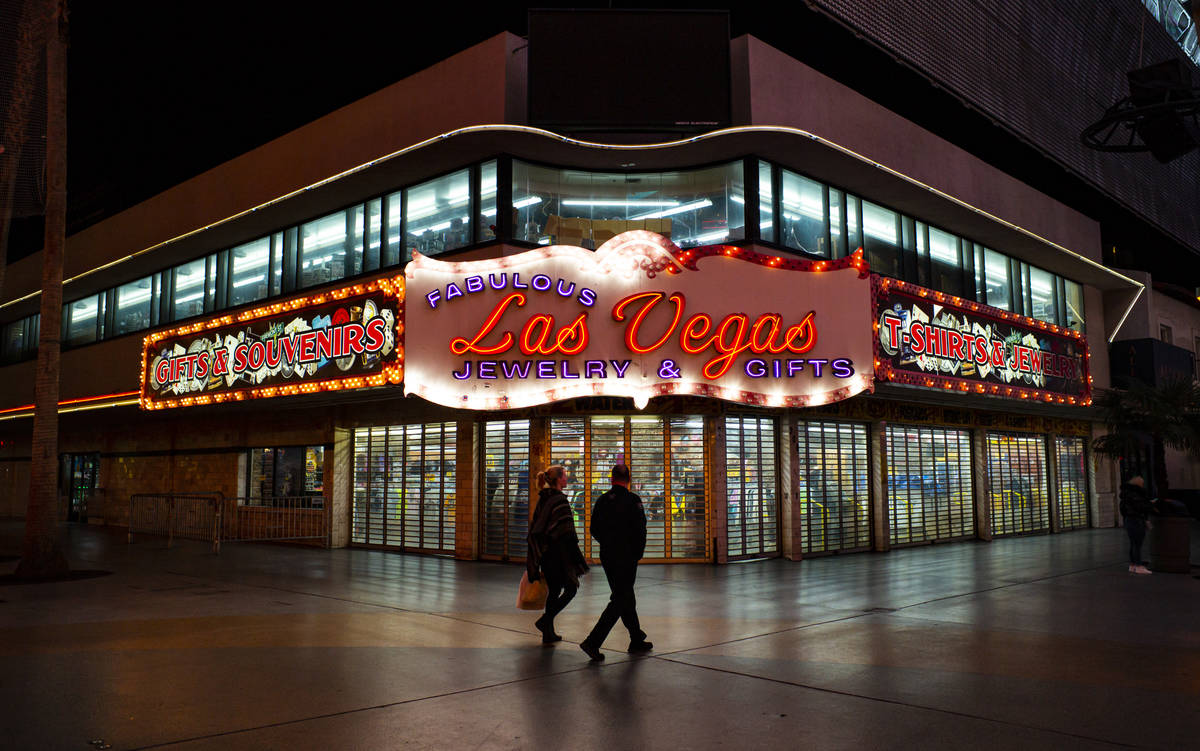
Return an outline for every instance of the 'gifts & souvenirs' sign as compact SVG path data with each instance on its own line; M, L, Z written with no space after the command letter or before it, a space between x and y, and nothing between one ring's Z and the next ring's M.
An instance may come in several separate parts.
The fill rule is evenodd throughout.
M442 405L479 409L517 408L576 397L599 395L632 397L639 409L656 395L693 394L758 405L799 407L834 402L873 388L869 273L859 253L838 261L816 262L779 258L732 246L710 246L683 251L658 234L634 230L614 237L594 252L573 246L554 246L496 259L448 263L417 255L407 267L406 391Z
M397 384L403 379L402 314L404 278L386 278L298 298L150 334L144 339L140 403L143 409L152 409Z
M1041 321L961 299L894 279L874 277L876 324L876 375L878 379L935 388L1067 404L1091 404L1091 379L1088 369L1089 355L1086 342L1080 333Z

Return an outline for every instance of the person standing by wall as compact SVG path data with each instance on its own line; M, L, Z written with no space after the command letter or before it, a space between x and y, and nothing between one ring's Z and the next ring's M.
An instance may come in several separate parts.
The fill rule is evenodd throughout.
M627 465L621 463L614 466L611 473L612 487L597 500L593 510L590 533L600 543L600 557L611 591L610 600L592 631L580 646L592 661L602 661L605 657L599 650L619 617L630 634L629 653L642 653L650 651L653 646L641 629L636 607L634 588L638 561L643 557L646 540L646 519L642 501L639 496L629 491L631 476Z
M1148 516L1154 509L1154 504L1144 489L1144 478L1138 474L1122 484L1119 492L1120 502L1119 508L1123 518L1123 524L1130 541L1130 556L1129 573L1148 574L1153 573L1142 564L1141 551L1149 524Z
M536 581L540 575L545 575L548 594L544 613L534 624L541 633L543 644L555 643L563 638L554 631L554 617L566 607L577 592L580 577L588 571L588 566L579 548L572 510L563 491L569 480L569 475L561 465L552 465L538 475L539 499L530 523L528 538L527 573L529 581Z

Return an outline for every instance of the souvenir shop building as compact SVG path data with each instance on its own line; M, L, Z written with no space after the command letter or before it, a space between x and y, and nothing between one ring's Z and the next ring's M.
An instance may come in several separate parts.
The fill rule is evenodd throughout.
M1142 286L1100 264L1097 224L749 36L730 43L733 124L677 141L614 145L567 137L526 125L524 40L502 34L73 236L68 244L63 333L61 436L64 519L125 525L131 493L218 492L249 506L301 495L328 515L333 543L489 559L522 559L534 473L551 462L566 465L581 533L614 461L628 462L648 512L650 559L696 562L878 550L919 543L1062 531L1113 524L1112 486L1087 449L1095 430L1090 395L1107 383L1107 342ZM1 312L4 366L0 366L0 512L20 516L27 492L39 255L11 268Z

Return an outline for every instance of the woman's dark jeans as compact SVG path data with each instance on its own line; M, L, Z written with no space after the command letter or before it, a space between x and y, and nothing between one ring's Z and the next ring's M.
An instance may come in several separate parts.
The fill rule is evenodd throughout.
M1124 522L1124 527L1129 537L1130 543L1130 565L1141 565L1142 547L1146 534L1146 520L1136 517L1125 517Z

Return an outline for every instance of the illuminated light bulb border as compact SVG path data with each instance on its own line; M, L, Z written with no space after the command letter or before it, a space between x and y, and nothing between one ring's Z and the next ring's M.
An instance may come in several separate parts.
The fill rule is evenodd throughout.
M748 248L729 245L713 245L701 246L684 250L672 245L670 251L679 263L690 270L697 270L696 262L702 258L713 256L722 256L735 258L771 268L817 273L852 268L859 270L859 278L865 278L870 274L869 265L865 259L861 247L847 257L833 260L812 260L797 258L789 258L761 253ZM668 273L679 273L677 269L667 267Z
M1064 394L1033 388L992 383L984 383L948 376L918 373L895 369L885 363L876 367L875 375L878 380L939 390L956 390L985 395L999 396L1074 406L1090 406L1092 402L1089 390L1080 396Z
M628 388L596 382L558 386L552 389L524 391L513 395L494 397L464 394L453 390L420 384L409 384L408 393L434 403L455 408L465 408L475 410L498 410L527 408L581 397L604 396L632 398L639 410L654 397L673 395L693 395L762 407L804 407L831 404L860 394L873 392L875 379L871 374L862 373L855 376L850 384L826 391L800 395L773 394L733 389L708 383L674 381L654 384L633 394Z
M966 310L999 323L1015 324L1056 334L1063 337L1076 339L1084 347L1084 351L1088 353L1085 336L1081 332L984 304L964 299L894 278L884 277L878 274L871 274L873 298L876 306L874 313L878 319L879 304L887 290L891 289L947 305Z
M880 380L935 389L960 391L1077 406L1090 406L1092 402L1092 390L1093 378L1090 372L1091 354L1084 336L1079 332L956 297L893 278L871 274L874 328L873 343L876 377ZM1084 390L1077 396L1033 388L979 382L975 380L907 371L895 369L885 362L886 353L882 352L878 326L880 311L889 289L895 289L913 296L955 306L992 319L996 323L1020 324L1077 340L1076 344L1082 349Z
M215 404L231 401L336 391L341 390L397 385L403 382L404 364L403 330L404 322L405 280L403 276L389 276L311 295L302 296L255 308L232 315L226 314L195 323L151 333L144 337L140 371L141 389L136 403L144 410ZM180 397L159 399L148 393L146 374L147 364L158 341L247 322L281 313L299 310L374 292L380 292L396 300L396 320L394 326L395 350L378 372L317 381L279 384Z

